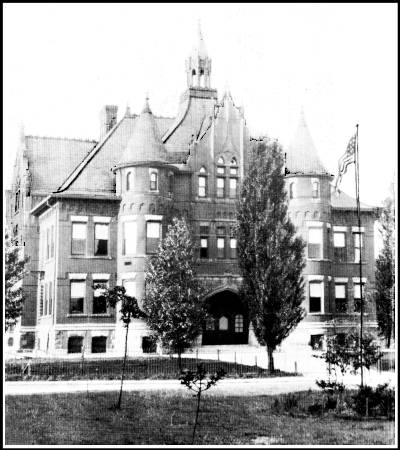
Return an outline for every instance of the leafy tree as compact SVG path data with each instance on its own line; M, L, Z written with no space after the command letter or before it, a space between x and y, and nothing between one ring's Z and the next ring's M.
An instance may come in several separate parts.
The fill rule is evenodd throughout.
M147 324L154 334L160 341L162 345L170 351L178 353L178 362L181 370L181 354L184 348L190 345L201 330L206 314L203 298L204 291L195 273L196 260L195 247L192 241L188 227L184 219L174 218L172 224L168 226L168 231L166 236L160 243L157 254L149 262L145 275L146 291L143 307L147 317Z
M196 371L192 371L187 369L183 371L180 377L181 384L185 385L191 391L195 392L194 396L196 397L197 401L196 410L196 414L193 431L192 438L192 446L194 443L195 435L200 409L200 405L201 397L202 393L210 388L215 385L218 381L224 377L226 373L223 368L219 368L214 374L208 375L206 370L202 364L199 364Z
M121 317L121 319L126 329L125 340L124 355L121 376L121 386L118 401L114 408L117 409L121 409L123 385L127 355L127 349L129 326L133 318L140 318L145 316L139 307L136 298L126 295L125 287L121 286L116 286L111 289L104 289L103 285L99 284L94 286L97 289L103 289L103 294L109 306L115 308L118 304Z
M11 326L15 325L22 312L25 298L22 286L20 285L23 278L26 273L26 264L30 261L28 257L21 258L20 253L20 249L16 246L14 246L9 236L6 233L5 240L5 330L7 331Z
M384 338L387 347L390 347L391 339L394 334L394 296L395 274L395 257L394 253L395 245L394 241L395 237L395 222L394 199L389 197L385 200L380 219L380 232L382 237L383 247L376 261L375 282L375 298L377 314L377 320L380 333Z
M258 142L253 146L248 174L243 183L237 209L237 232L239 265L243 277L242 290L243 301L247 304L256 336L260 344L266 345L269 359L269 370L274 371L273 351L302 319L305 313L301 305L303 300L304 288L302 273L305 266L304 249L305 245L302 239L296 235L295 227L288 217L284 175L284 160L280 146L276 141Z

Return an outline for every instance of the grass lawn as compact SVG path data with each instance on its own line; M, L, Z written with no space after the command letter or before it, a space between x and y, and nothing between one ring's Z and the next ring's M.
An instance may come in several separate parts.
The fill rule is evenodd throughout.
M91 393L19 396L7 396L5 414L5 444L10 445L85 445L93 444L114 445L190 445L195 411L195 400L187 390L179 393L163 392L124 392L122 410L113 412L109 408L115 403L118 393ZM277 398L281 403L286 396L224 396L211 391L204 394L195 444L206 445L282 444L325 445L381 445L394 444L395 422L381 419L340 419L326 413L315 416L305 412L296 413L281 411L273 406ZM318 392L309 391L297 394L301 404L306 407L322 395Z
M122 359L108 359L42 360L31 360L29 369L26 361L7 362L5 367L6 381L33 380L49 380L94 379L119 379L121 375ZM165 356L166 357L147 357L127 358L125 379L178 379L180 372L177 358ZM270 373L267 369L230 362L210 360L204 360L193 358L182 358L182 368L196 369L197 364L202 363L208 371L215 372L220 366L224 369L227 377L270 377ZM294 373L288 373L276 370L273 376L297 375Z

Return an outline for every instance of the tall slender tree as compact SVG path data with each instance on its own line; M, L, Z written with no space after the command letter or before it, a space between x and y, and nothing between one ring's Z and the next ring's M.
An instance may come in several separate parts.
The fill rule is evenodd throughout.
M247 304L254 331L259 343L266 346L269 360L269 370L275 371L273 353L277 346L288 336L291 331L304 317L305 312L302 306L304 287L302 272L305 266L304 251L305 244L301 238L296 235L295 228L288 216L288 207L284 176L284 158L278 141L256 141L252 149L248 174L242 184L240 199L237 208L237 232L239 265L243 277L242 290L243 301Z
M7 331L11 326L15 325L22 312L25 298L21 282L26 272L26 265L29 261L29 257L21 257L20 248L16 246L6 233L5 240L5 330Z
M143 304L143 308L147 316L147 324L164 347L170 351L178 353L178 362L181 369L181 353L186 346L190 346L193 341L199 334L206 316L204 301L204 290L196 275L196 250L191 237L190 232L184 219L173 218L172 224L168 226L168 233L159 245L158 252L150 261L146 271L145 279L146 283L146 294Z
M380 219L380 231L383 245L379 255L376 260L375 283L375 298L377 314L377 320L380 333L385 340L386 346L389 347L394 333L394 296L395 274L395 257L394 252L395 246L394 242L395 236L395 222L394 199L389 197L385 200Z

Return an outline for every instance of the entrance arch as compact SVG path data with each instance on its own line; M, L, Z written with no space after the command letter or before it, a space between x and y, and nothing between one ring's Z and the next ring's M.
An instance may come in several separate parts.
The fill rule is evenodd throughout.
M249 326L247 310L236 293L230 290L223 290L207 298L206 303L210 317L206 322L203 328L202 341L202 345L223 345L248 344L248 330Z

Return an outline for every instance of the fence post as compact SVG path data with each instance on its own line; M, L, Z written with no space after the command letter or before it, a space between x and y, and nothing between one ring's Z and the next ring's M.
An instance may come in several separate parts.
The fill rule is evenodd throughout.
M220 351L221 350L217 349L217 357L218 363L220 361L220 357L219 356Z
M368 397L366 397L366 416L368 419Z

